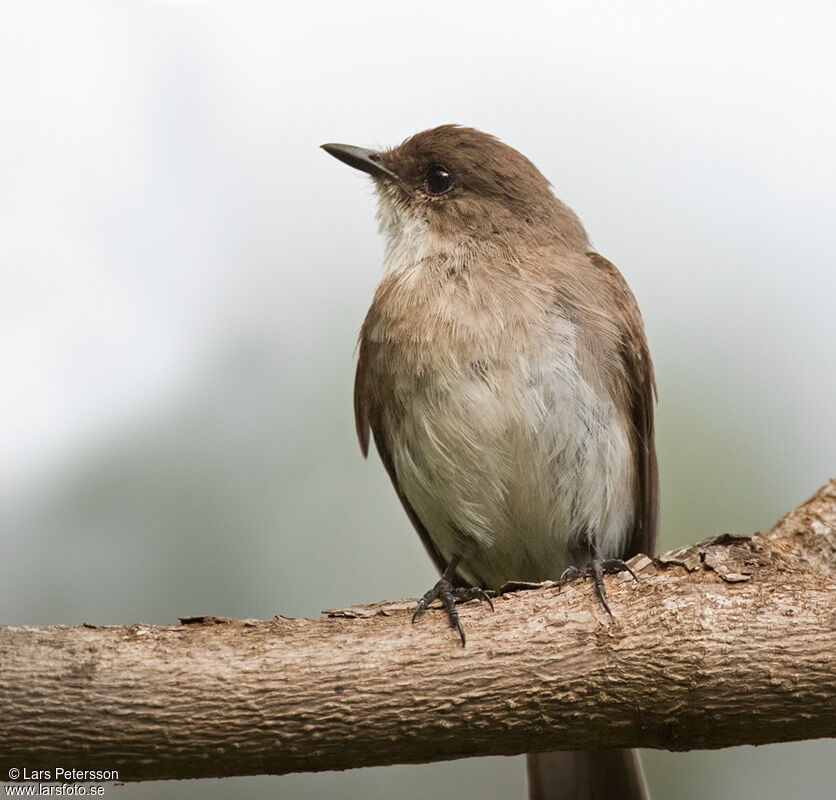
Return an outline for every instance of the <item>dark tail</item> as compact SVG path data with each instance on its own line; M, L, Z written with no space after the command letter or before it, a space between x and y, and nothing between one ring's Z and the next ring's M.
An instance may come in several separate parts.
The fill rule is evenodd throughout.
M529 791L529 800L650 800L637 750L604 750L539 753L526 755Z

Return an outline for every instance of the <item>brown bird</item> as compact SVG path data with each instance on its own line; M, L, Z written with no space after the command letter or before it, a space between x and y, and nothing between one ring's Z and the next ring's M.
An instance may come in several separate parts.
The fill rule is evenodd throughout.
M371 434L399 498L442 577L418 604L415 617L440 598L464 646L465 636L455 604L512 581L543 581L592 575L599 599L609 613L603 573L628 568L622 559L655 551L658 485L653 426L654 376L640 313L632 293L617 268L593 250L579 217L553 194L550 184L528 159L494 137L471 128L446 125L414 135L398 146L381 152L340 144L322 145L329 154L371 175L377 189L380 227L386 239L384 275L361 329L354 398L357 433L365 456ZM634 750L528 755L531 798L640 798L648 796Z

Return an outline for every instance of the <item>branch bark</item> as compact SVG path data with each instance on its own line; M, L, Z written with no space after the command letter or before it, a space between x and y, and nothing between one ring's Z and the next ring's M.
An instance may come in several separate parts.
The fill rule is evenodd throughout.
M723 536L652 559L640 555L631 562L640 581L622 575L606 579L614 619L601 610L588 583L578 582L560 592L554 583L497 597L495 614L474 602L461 611L470 638L464 650L438 610L410 625L411 600L328 612L323 619L225 620L197 617L171 627L0 627L0 776L13 767L118 770L121 780L214 777L324 770L542 750L636 746L680 750L836 736L836 481L832 481L765 534L752 537Z

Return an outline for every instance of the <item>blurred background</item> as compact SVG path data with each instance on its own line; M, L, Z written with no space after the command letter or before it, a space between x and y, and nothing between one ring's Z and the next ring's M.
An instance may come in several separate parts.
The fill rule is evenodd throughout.
M34 4L3 4L0 50L0 623L175 623L178 616L209 614L233 617L317 616L321 609L421 594L435 575L375 456L364 462L355 441L351 399L355 338L381 270L370 181L317 149L325 140L384 146L437 123L460 122L494 133L530 157L583 219L597 248L624 272L642 307L657 373L663 550L725 531L745 533L766 528L836 473L834 267L836 8L832 3L504 3L418 3L130 6L120 4L39 10ZM332 797L524 797L524 760L496 758L326 774L147 784L108 790L123 798ZM646 752L646 770L656 798L831 798L836 780L833 740L686 754Z

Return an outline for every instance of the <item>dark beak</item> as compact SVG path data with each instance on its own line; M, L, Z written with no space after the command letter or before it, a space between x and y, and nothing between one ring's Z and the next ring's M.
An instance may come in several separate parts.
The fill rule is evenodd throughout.
M327 152L339 160L376 178L385 177L398 180L398 176L384 166L382 156L378 151L344 144L328 143L320 146Z

